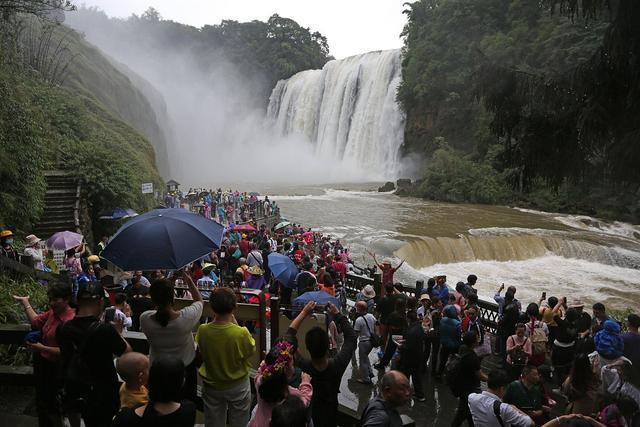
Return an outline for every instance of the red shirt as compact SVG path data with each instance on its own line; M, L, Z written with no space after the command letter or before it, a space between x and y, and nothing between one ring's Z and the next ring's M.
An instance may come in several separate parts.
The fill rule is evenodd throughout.
M248 241L243 239L238 243L242 256L245 258L248 256L250 246Z
M338 273L341 279L344 280L346 277L347 272L347 268L346 264L340 261L335 261L332 263L332 267L336 273Z
M42 334L42 343L46 346L55 347L59 346L56 339L56 330L61 323L71 320L75 317L75 312L72 308L68 307L66 311L59 316L55 315L51 309L36 316L31 323L33 328L41 330ZM50 352L44 351L41 354L43 358L52 361L56 361L56 356Z
M387 267L383 266L381 268L380 266L382 273L382 284L383 286L387 284L388 283L394 283L394 273L397 270L390 266Z

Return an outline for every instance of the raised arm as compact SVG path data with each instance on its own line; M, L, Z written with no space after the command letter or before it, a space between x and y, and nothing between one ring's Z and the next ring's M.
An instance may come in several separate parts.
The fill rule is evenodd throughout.
M183 271L182 274L182 279L187 285L189 289L189 291L193 299L193 301L198 301L203 302L203 299L196 285L193 281L190 275Z
M357 347L357 336L349 321L345 316L341 314L337 307L331 303L327 304L329 312L335 316L335 322L341 325L344 336L344 342L339 352L335 357L335 358L340 376L345 371L347 366L351 360L353 354Z
M316 301L309 301L295 319L290 324L289 328L293 329L297 331L304 320L311 313L312 313L316 305Z
M36 319L38 315L33 308L30 303L30 297L28 296L18 296L14 295L13 298L18 302L20 302L23 307L25 313L30 323L33 324L34 320Z

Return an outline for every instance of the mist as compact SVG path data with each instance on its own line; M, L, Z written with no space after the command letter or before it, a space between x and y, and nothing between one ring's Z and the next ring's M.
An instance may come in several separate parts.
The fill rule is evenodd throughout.
M338 182L359 182L376 180L381 178L359 168L357 164L344 162L316 152L315 147L304 138L292 135L284 137L279 135L265 118L264 81L248 81L234 65L220 54L206 60L212 64L208 71L204 71L195 48L176 45L164 45L160 49L114 31L114 24L123 21L107 19L105 15L89 16L81 11L67 14L66 23L86 36L86 40L97 47L113 60L121 63L147 81L162 95L149 97L161 127L167 136L171 177L186 186L210 187L220 183L283 183L320 184Z

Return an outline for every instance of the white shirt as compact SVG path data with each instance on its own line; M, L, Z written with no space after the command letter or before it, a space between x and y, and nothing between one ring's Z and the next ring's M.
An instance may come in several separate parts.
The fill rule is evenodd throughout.
M475 427L495 427L500 425L494 412L493 406L493 402L497 400L501 402L499 397L488 391L484 391L481 393L471 393L468 398L469 406ZM505 426L522 427L533 427L534 423L532 419L519 411L513 406L505 403L501 403L500 408L500 415Z
M158 355L165 354L180 358L187 367L195 358L195 345L193 337L193 332L202 315L203 305L201 301L197 301L180 310L179 315L176 319L170 320L167 326L163 327L152 317L156 312L156 310L147 311L141 314L140 319L140 326L142 331L147 337L149 344L149 358L153 361L154 357Z
M364 315L359 315L356 319L354 323L354 329L358 336L360 341L369 341L371 333L375 331L375 323L376 319L371 313L367 313Z
M34 268L39 270L43 270L44 269L43 258L43 253L42 249L37 249L33 247L28 247L24 249L25 256L26 255L28 255L32 257L34 262Z

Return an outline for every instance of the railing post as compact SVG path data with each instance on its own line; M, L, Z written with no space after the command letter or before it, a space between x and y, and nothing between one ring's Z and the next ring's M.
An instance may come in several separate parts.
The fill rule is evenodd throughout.
M374 288L381 299L385 294L383 287L382 281L382 277L381 273L377 272L376 272L373 277L374 281Z
M270 302L270 342L272 347L274 346L275 342L279 335L279 326L280 304L279 297L271 297Z
M418 297L422 294L422 290L424 289L424 281L422 280L418 280L416 281L415 290L415 294L416 298L420 298Z
M259 309L258 320L260 324L259 345L260 346L259 350L261 355L261 360L266 354L267 349L266 346L266 331L267 327L266 320L266 305L265 292L261 292L258 297L259 301Z

